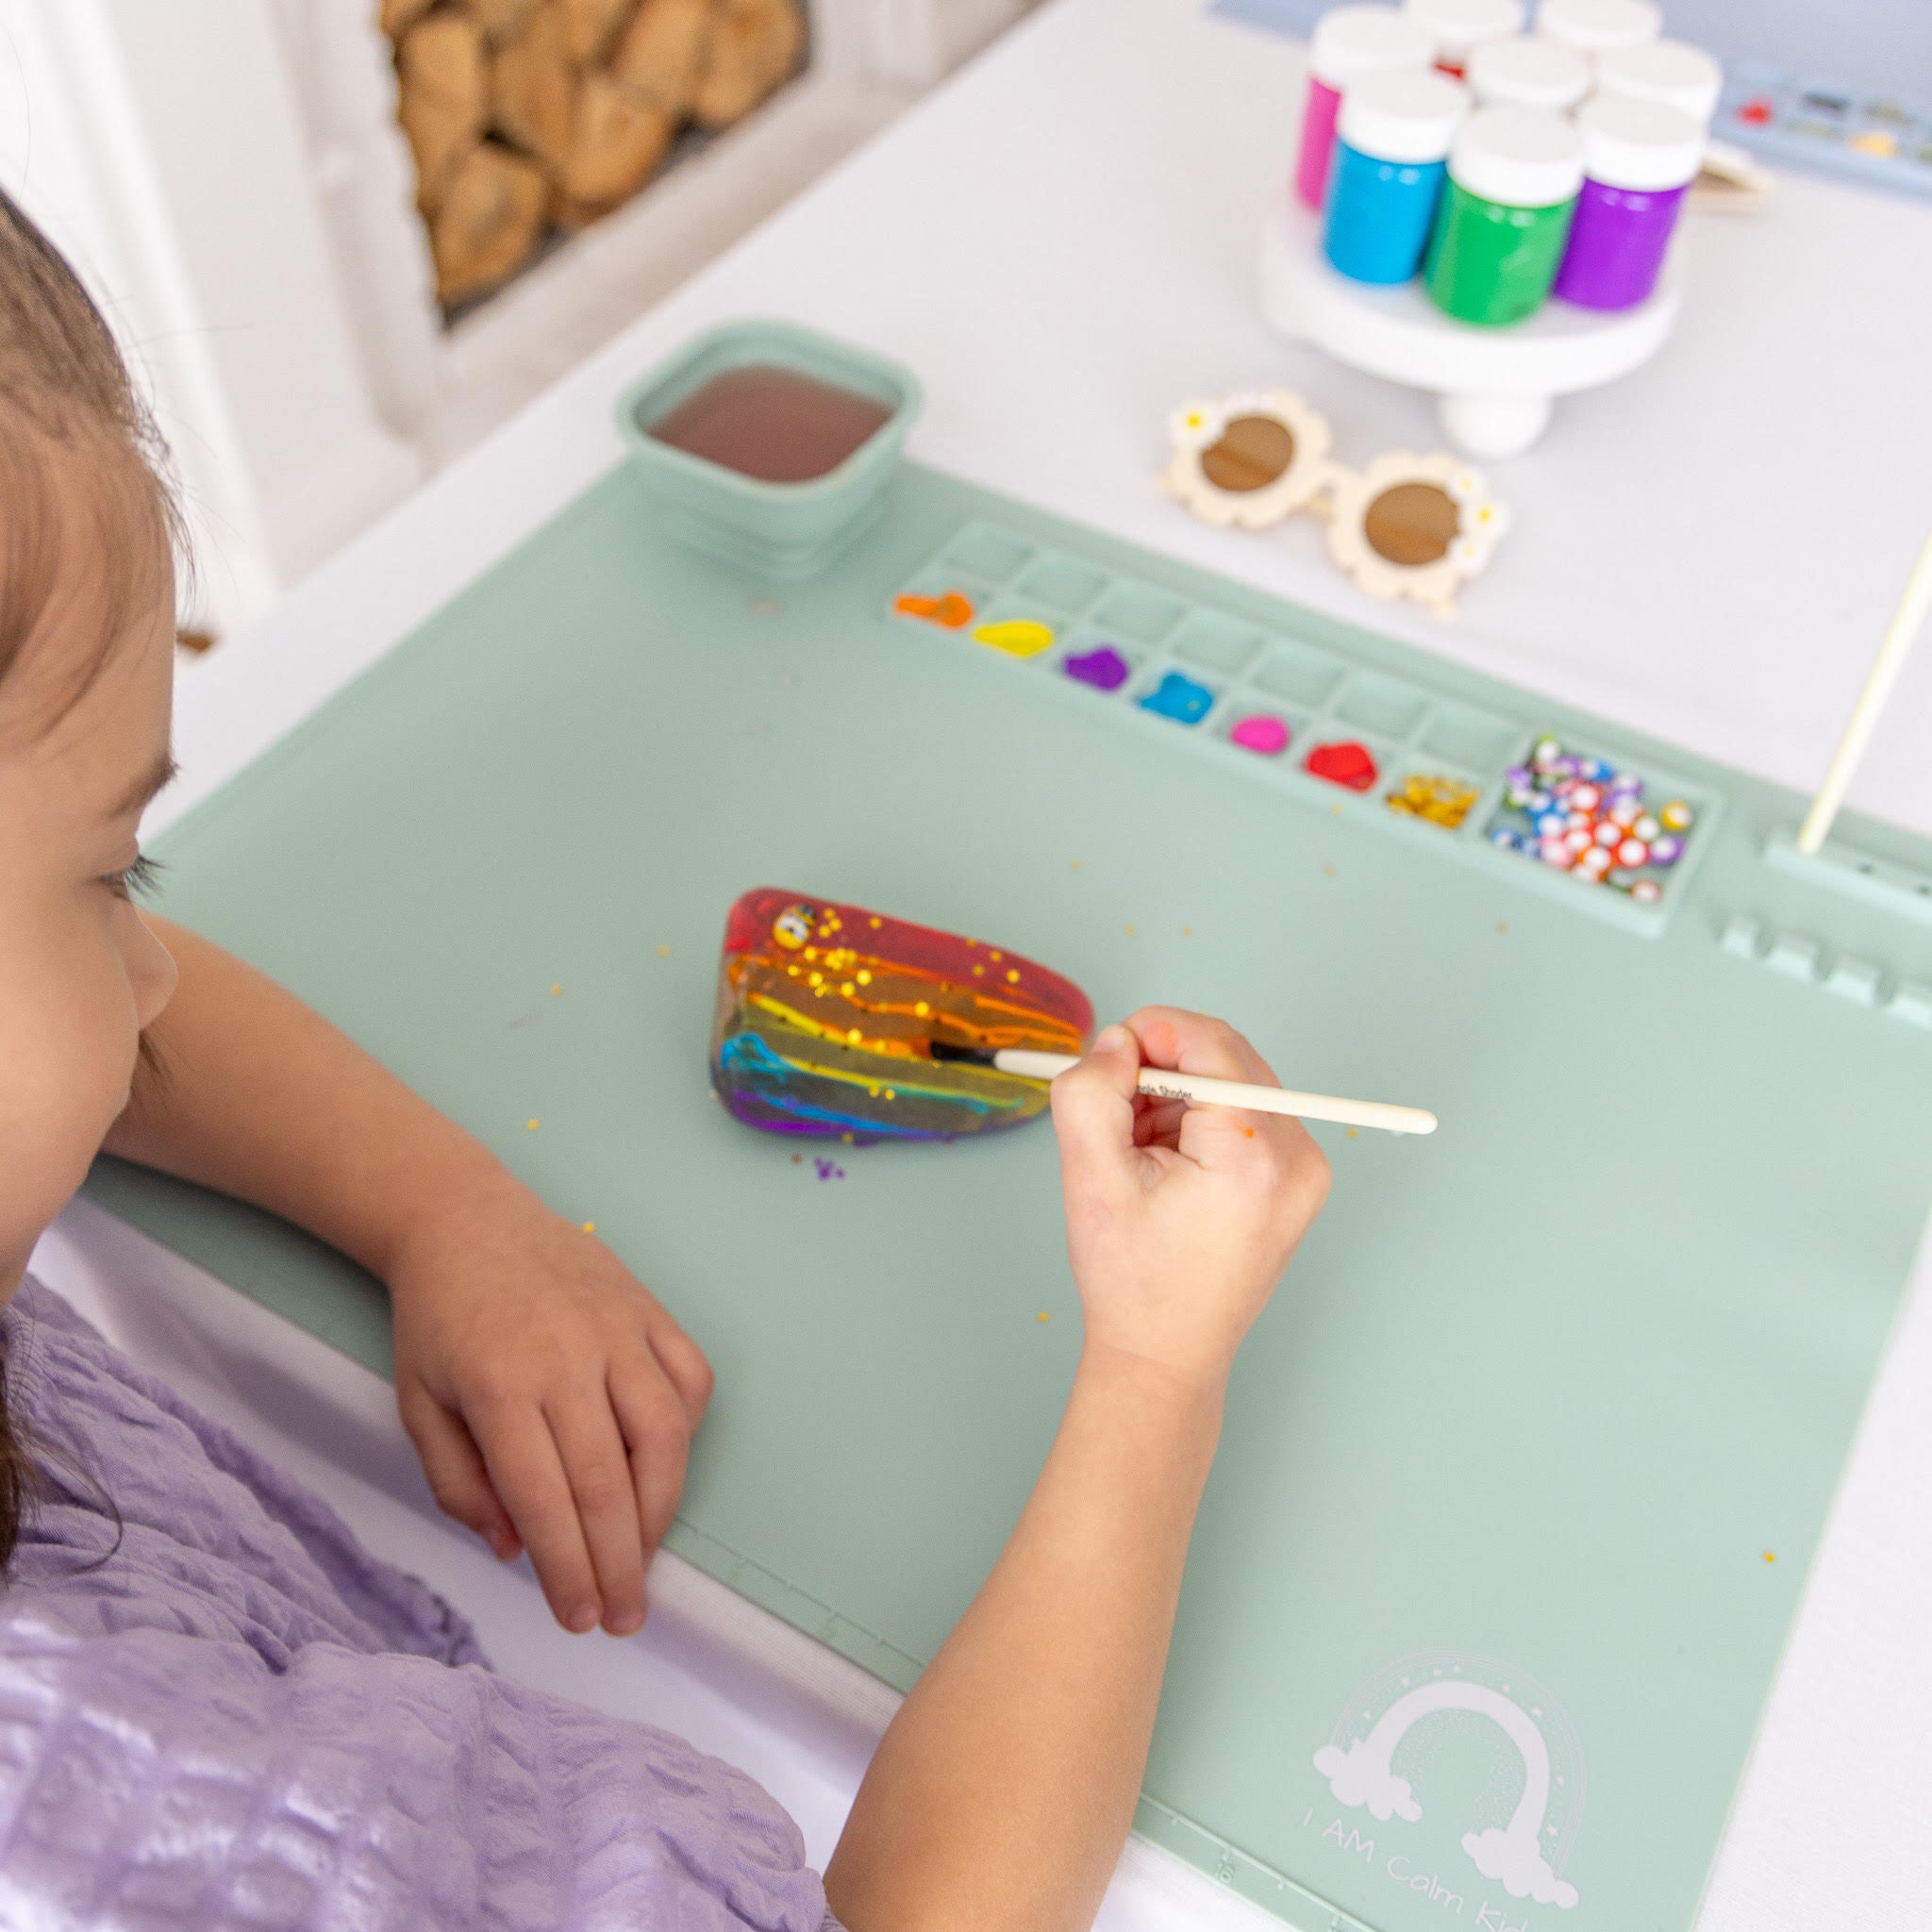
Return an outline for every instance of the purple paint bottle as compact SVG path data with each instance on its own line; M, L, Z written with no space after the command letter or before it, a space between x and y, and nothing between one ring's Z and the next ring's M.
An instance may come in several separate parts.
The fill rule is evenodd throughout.
M1576 203L1566 249L1551 292L1574 305L1607 312L1627 308L1647 300L1656 286L1687 188L1701 165L1705 136L1697 122L1676 108L1624 97L1598 94L1577 113L1586 177Z
M1357 80L1372 73L1428 69L1435 56L1435 42L1421 25L1393 7L1365 4L1339 6L1323 14L1316 24L1309 45L1307 95L1302 126L1295 176L1295 192L1307 207L1320 211L1324 204L1342 93Z

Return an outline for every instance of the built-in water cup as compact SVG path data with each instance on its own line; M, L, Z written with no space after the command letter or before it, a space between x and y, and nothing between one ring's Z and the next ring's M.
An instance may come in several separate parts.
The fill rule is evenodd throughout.
M924 399L920 383L904 365L794 325L772 320L746 320L721 325L687 344L623 392L616 412L640 480L673 533L687 544L764 578L793 581L816 575L855 541L876 515L907 432Z

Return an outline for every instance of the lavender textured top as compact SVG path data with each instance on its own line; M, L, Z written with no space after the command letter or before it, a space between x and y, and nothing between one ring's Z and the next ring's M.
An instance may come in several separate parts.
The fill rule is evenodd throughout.
M48 1482L0 1596L0 1925L158 1932L652 1932L652 1928L837 1932L794 1824L753 1781L667 1733L609 1717L494 1676L465 1621L424 1585L370 1556L326 1506L132 1364L50 1291L28 1280L1 1319L11 1405L34 1434Z

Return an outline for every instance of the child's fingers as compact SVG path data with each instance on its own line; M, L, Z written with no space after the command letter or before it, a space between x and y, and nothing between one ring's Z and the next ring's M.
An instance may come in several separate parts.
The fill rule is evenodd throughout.
M1306 1129L1292 1117L1207 1106L1189 1108L1175 1133L1179 1150L1198 1163L1224 1173L1248 1172L1258 1186L1273 1187L1285 1174L1321 1158ZM1151 1062L1191 1074L1261 1086L1279 1087L1277 1075L1246 1039L1224 1021L1180 1009L1156 1007L1141 1009L1130 1020Z
M667 1316L647 1329L649 1347L685 1410L687 1440L699 1427L712 1393L715 1378L708 1359L691 1338Z
M409 1379L398 1391L398 1410L405 1428L417 1450L435 1500L442 1511L481 1537L500 1559L511 1560L523 1547L514 1524L491 1486L482 1457L463 1422L441 1407L422 1384Z
M1134 1139L1137 1145L1143 1147L1158 1144L1174 1148L1189 1105L1183 1101L1141 1094L1137 1103Z
M686 1474L692 1424L683 1396L653 1355L630 1365L612 1364L608 1393L628 1449L638 1524L641 1530L646 1562L666 1535L674 1519Z
M546 1599L558 1622L576 1633L594 1628L604 1610L574 1496L554 1438L541 1409L531 1400L511 1398L472 1413L468 1419L492 1485L524 1539Z
M1135 1143L1136 1083L1141 1061L1139 1044L1129 1028L1116 1024L1102 1030L1082 1060L1052 1081L1052 1114L1064 1162L1071 1171L1102 1174L1121 1165L1131 1154Z
M613 1635L629 1635L641 1626L644 1618L644 1553L641 1506L629 1454L608 1392L600 1385L574 1391L546 1410L595 1577L603 1623ZM682 1420L675 1394L652 1364L664 1406Z
M1248 1041L1224 1021L1170 1007L1147 1007L1131 1016L1127 1024L1139 1039L1148 1063L1190 1074L1258 1085L1280 1086L1278 1078Z

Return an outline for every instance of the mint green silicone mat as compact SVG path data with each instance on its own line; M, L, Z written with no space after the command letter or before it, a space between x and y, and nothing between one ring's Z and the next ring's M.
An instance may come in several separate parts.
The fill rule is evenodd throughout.
M589 1221L684 1320L719 1372L672 1548L895 1685L908 1686L967 1603L1013 1522L1052 1436L1080 1341L1047 1129L945 1147L791 1145L736 1126L708 1092L706 1046L724 911L749 886L784 884L1007 943L1076 977L1107 1016L1158 998L1231 1016L1293 1086L1431 1107L1442 1126L1428 1140L1318 1130L1336 1168L1330 1205L1241 1356L1192 1552L1139 1829L1298 1925L1619 1932L1690 1924L1932 1194L1932 850L1866 823L1810 867L1767 853L1800 809L1778 789L925 471L905 470L875 529L827 576L771 591L655 535L628 473L616 471L164 839L165 908L282 979L486 1141L572 1221ZM1491 846L1504 772L1541 732L1649 775L1647 798L1694 801L1691 841L1649 907ZM104 1161L92 1197L375 1369L390 1365L383 1295L355 1270L262 1215ZM891 609L898 594L949 590L1054 631L1053 648L1024 661ZM1383 796L1409 770L1461 774L1480 799L1453 829L1397 815ZM1359 795L1300 770L1307 749L1346 732L1375 755L1383 778ZM1209 691L1198 724L1141 708L1173 668ZM1112 641L1132 675L1111 693L1067 675L1064 660ZM1273 759L1230 741L1235 722L1272 704L1292 737Z

